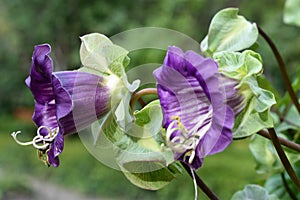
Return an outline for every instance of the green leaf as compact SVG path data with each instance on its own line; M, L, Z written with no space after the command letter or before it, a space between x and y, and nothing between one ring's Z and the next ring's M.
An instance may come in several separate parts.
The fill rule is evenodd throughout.
M151 167L161 167L161 163L162 165L167 166L174 161L173 154L171 150L164 148L164 142L162 138L161 128L162 120L162 114L160 105L158 100L156 100L147 105L141 110L135 113L135 122L130 129L126 131L126 137L122 137L123 141L121 140L117 142L117 145L122 147L121 151L118 152L117 158L120 164L129 171L137 173L152 170L157 170L157 168L150 169L149 166L145 165L145 162L154 162ZM138 169L140 171L134 171ZM122 144L126 144L125 146Z
M212 20L210 25L208 34L205 38L201 43L201 50L211 55L216 52L225 51L239 51L251 47L256 41L258 37L258 30L256 24L248 21L242 16L238 15L238 8L228 8L220 11L214 16Z
M281 133L283 133L289 129L297 131L299 131L300 121L300 115L297 110L295 106L293 104L288 110L288 111L285 117L285 121L278 123L278 126L276 128L277 131ZM289 134L290 136L290 133Z
M284 96L280 98L278 103L277 106L278 108L282 107L286 107L290 105L291 104L291 100L290 96L288 92L286 92ZM294 91L299 91L300 89L300 70L298 70L298 71L295 78L292 83L292 87Z
M124 171L124 174L129 181L135 185L141 188L151 190L158 190L162 188L175 178L175 175L181 173L181 169L174 163L175 164L172 164L167 167L162 168L158 170L145 173L131 173Z
M286 172L281 175L282 174L274 174L267 179L265 184L265 188L268 190L270 194L273 194L277 196L281 199L289 199L291 198L285 187L281 176L283 175L285 177L286 181L286 183L292 192L297 198L298 199L300 199L300 194L297 188ZM297 168L294 166L295 171L298 176L300 175L299 170L299 168Z
M251 141L249 145L250 150L255 159L257 165L256 168L257 173L262 174L266 174L282 172L284 171L284 168L281 163L271 141L258 135L254 135L251 140ZM298 153L287 148L284 148L286 154L291 164L294 164L300 161L300 157ZM281 134L277 134L280 136L284 138L285 136ZM278 133L277 129L276 132Z
M227 77L235 80L239 83L235 89L237 89L239 94L244 98L242 103L245 104L245 108L243 110L235 119L235 125L233 129L233 138L240 138L248 136L253 134L262 129L267 128L274 127L272 118L270 114L270 107L276 103L274 95L269 91L260 87L258 83L258 78L262 72L262 60L259 54L249 50L246 50L241 53L239 52L221 52L214 54L213 58L218 62L219 68L219 72Z
M300 26L300 11L299 13L300 7L300 1L298 0L286 0L285 4L284 9L283 19L284 23L293 25Z
M100 138L104 136L112 143L114 159L129 180L134 184L142 188L155 190L163 187L173 179L178 172L178 170L174 170L174 156L171 150L164 147L161 124L162 124L162 114L159 101L153 101L147 105L141 110L134 113L135 118L135 122L128 126L126 130L120 126L117 119L112 112L103 120L93 125L93 132L94 138ZM96 146L98 141L95 141Z
M261 137L263 136L254 135L251 139L251 141L249 145L250 150L256 162L256 172L259 174L264 174L268 173L268 174L276 172L280 172L282 171L282 167L275 150L271 142L265 138Z
M275 195L270 195L266 189L258 185L250 184L248 186L247 184L243 191L239 191L235 193L231 199L232 200L269 200L279 200L277 196Z

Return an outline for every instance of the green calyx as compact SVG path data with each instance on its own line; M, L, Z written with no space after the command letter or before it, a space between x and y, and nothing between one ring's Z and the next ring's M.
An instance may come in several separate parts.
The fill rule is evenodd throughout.
M262 74L263 70L262 66L262 60L259 54L250 50L246 50L241 53L239 52L228 52L226 51L215 53L213 57L219 64L219 72L229 78L236 80L238 84L235 89L237 90L239 94L243 96L243 100L244 108L242 112L236 117L235 124L233 131L233 138L239 138L251 135L264 128L273 127L273 121L270 115L270 107L276 103L274 95L269 91L261 87L258 82L258 77Z

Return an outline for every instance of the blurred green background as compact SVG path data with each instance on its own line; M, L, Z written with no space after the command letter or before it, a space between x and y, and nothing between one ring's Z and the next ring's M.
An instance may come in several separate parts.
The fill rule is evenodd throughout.
M80 67L79 52L80 41L79 37L87 33L98 32L110 36L129 29L149 26L169 28L183 33L200 42L206 34L212 17L219 10L226 7L240 7L240 14L262 27L273 39L281 52L288 67L288 71L291 79L296 72L299 60L300 42L300 31L296 27L284 25L282 21L282 13L285 0L259 0L255 1L239 0L158 0L100 0L96 1L74 0L53 0L49 1L31 0L0 0L0 119L0 199L12 199L16 196L27 196L34 195L29 180L33 177L45 182L50 182L86 195L116 199L194 199L193 183L186 173L180 176L170 184L160 191L146 191L135 187L119 172L104 166L88 153L76 135L67 138L64 152L61 156L61 165L58 169L45 167L35 156L35 150L30 147L22 147L15 144L9 134L14 131L22 130L24 140L29 139L35 132L35 127L31 121L31 117L34 103L30 91L26 88L24 81L28 74L31 64L31 57L34 45L48 42L52 47L52 56L56 70L74 69ZM227 150L219 154L207 158L203 167L197 172L222 199L229 199L234 192L241 189L248 183L259 183L264 178L256 175L254 161L248 149L248 140L235 141ZM274 57L264 42L260 37L258 50L262 55L265 65L265 75L280 93L284 92ZM134 56L133 63L145 62L145 56L154 55L146 51ZM160 55L155 58L148 58L158 62L162 62ZM201 193L201 199L205 199Z

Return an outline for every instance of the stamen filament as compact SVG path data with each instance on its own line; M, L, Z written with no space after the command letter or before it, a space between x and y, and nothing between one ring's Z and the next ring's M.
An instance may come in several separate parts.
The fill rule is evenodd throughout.
M11 133L11 135L17 144L18 143L19 145L26 146L34 144L33 143L33 141L27 142L22 142L17 139L17 135L21 133L21 131L19 131Z
M195 173L194 170L190 167L192 177L194 185L195 196L194 200L197 200L198 198L197 181L196 183Z
M36 149L40 150L44 150L49 147L50 143L52 143L56 137L59 131L58 126L53 132L49 127L45 126L40 126L37 130L37 135L31 140L33 141L26 142L22 142L17 139L17 135L21 133L21 131L13 132L11 135L16 142L17 143L20 145L24 146L33 145ZM41 135L40 131L43 129L46 129L48 133L46 136ZM37 143L41 143L42 141L42 145Z
M186 152L184 157L187 158L189 155L188 162L191 165L196 155L196 151L195 150L200 140L202 135L194 134L195 133L189 134L188 133L188 132L181 122L179 116L172 116L171 119L173 120L169 125L166 132L166 142L169 147L174 151L179 153L183 153ZM171 139L172 134L176 131L179 131L178 135L175 136ZM177 122L177 127L174 128L174 126Z

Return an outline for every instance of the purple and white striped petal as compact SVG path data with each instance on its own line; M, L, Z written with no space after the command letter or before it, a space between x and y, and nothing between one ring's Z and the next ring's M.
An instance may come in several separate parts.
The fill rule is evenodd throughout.
M226 103L226 92L218 78L219 76L217 65L212 59L204 58L193 51L189 51L184 54L181 49L175 47L169 47L163 66L154 71L154 75L157 81L158 94L162 108L164 118L163 121L163 127L167 129L167 142L175 154L175 159L186 162L196 170L200 167L205 156L219 152L225 149L231 143L231 130L233 126L234 115L230 107Z
M64 135L71 134L83 129L101 117L108 112L110 105L110 91L108 86L106 86L104 78L89 73L74 71L52 72L52 61L49 55L51 50L48 44L35 46L32 61L32 65L29 77L25 81L27 85L31 90L35 100L35 108L33 116L33 120L38 127L37 135L30 144L32 144L40 150L40 155L48 165L58 166L59 162L58 155L62 152L64 145ZM43 143L44 145L37 145L37 143ZM16 139L17 132L13 136Z

